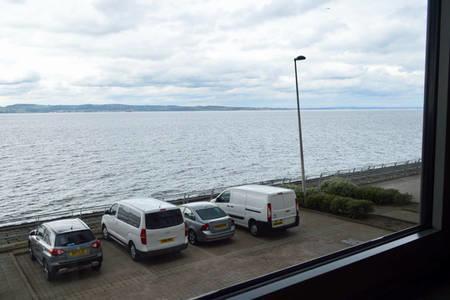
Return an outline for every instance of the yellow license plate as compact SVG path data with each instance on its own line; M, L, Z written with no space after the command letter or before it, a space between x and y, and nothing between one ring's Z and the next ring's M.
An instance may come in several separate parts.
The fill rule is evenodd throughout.
M218 224L220 225L215 225L215 228L218 229L222 229L227 227L227 225L225 224Z
M282 225L283 224L283 220L275 220L273 223L273 225L276 225L274 226L278 225Z
M71 251L68 253L70 257L71 256L80 256L88 254L88 253L87 249L79 249L77 250Z
M161 239L160 242L162 244L174 241L174 238L169 238L165 239Z

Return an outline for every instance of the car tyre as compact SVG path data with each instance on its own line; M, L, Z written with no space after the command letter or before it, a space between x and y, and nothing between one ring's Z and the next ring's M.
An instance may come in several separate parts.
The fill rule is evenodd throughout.
M110 240L110 236L107 228L104 224L102 230L103 239L106 240Z
M140 258L140 254L139 252L136 248L133 242L131 242L129 246L129 250L131 258L135 261L139 261L141 257Z
M30 243L29 242L28 249L31 261L35 261L36 259L36 258L33 253Z
M43 264L44 268L44 271L46 278L48 281L52 281L54 280L56 276L56 272L50 267L46 261L45 260Z
M198 243L197 237L194 231L191 229L190 231L189 229L188 236L188 240L191 245L197 245Z
M260 233L260 229L257 223L253 220L252 219L249 223L249 229L250 233L254 236L258 236Z

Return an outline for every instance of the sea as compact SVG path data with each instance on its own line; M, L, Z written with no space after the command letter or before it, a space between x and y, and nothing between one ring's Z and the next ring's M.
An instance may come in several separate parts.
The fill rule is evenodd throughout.
M264 111L141 112L11 114L0 114L0 221L98 205L105 205L130 197L149 197L154 195L181 193L283 178L295 178L300 176L300 164L297 115L295 110L268 110ZM301 113L306 176L310 177L321 173L385 163L419 159L421 155L422 141L422 109L306 110Z

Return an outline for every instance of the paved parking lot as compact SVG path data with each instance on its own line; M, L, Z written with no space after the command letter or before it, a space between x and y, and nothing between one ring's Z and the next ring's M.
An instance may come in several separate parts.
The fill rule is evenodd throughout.
M41 299L63 298L103 298L114 299L136 297L143 297L149 299L183 299L196 296L213 290L218 289L298 263L342 249L356 243L376 238L391 233L384 230L326 215L304 210L301 214L301 227L257 238L252 236L245 230L238 229L235 236L232 240L197 246L190 246L180 254L151 258L139 263L133 262L129 257L124 248L108 241L103 242L104 256L104 263L100 274L89 270L60 276L55 282L47 282L38 263L31 261L27 255L17 255L16 259L34 293Z

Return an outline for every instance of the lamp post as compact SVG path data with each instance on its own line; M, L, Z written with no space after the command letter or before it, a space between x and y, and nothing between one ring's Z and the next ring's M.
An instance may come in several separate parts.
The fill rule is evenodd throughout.
M301 61L306 59L305 56L300 55L294 59L295 71L296 88L297 104L298 125L299 129L299 135L300 157L301 168L302 182L302 191L305 196L306 194L306 188L305 173L304 165L303 144L302 138L301 117L300 113L299 94L298 82L297 69L297 61Z

